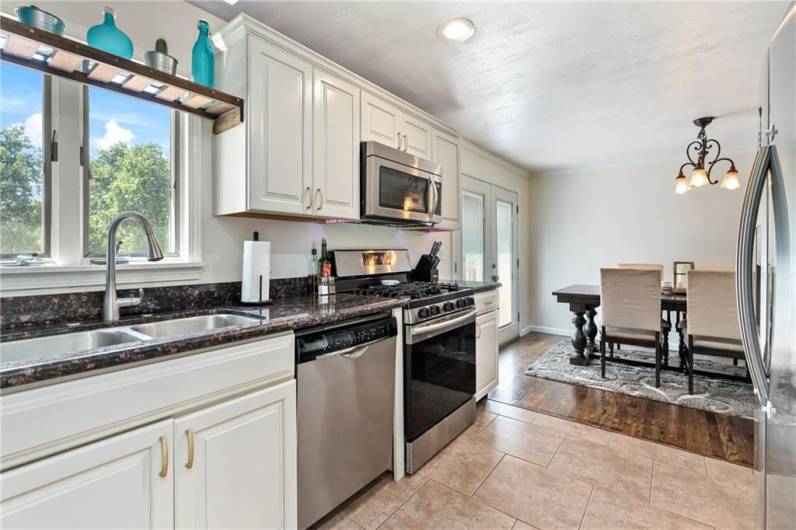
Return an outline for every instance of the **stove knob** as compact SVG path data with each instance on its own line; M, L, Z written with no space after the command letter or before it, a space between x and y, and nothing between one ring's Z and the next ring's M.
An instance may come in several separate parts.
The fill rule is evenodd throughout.
M451 311L453 308L452 304L449 302L445 302L442 307L443 311Z
M421 318L426 318L429 316L429 312L430 313L428 308L423 307L418 310L418 316Z
M439 305L435 305L430 307L430 310L433 315L437 315L441 313L441 309Z
M470 306L474 305L475 303L475 301L473 297L469 297L465 300L467 300L467 305Z
M461 298L456 301L456 307L459 308L465 307L467 304L466 299L463 299Z

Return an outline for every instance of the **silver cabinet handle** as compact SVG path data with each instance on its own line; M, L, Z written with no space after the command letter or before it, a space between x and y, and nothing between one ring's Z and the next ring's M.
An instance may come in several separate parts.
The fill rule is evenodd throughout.
M398 146L396 147L400 150L403 150L402 143L402 135L399 131L397 134L397 135Z
M308 199L309 203L306 207L306 209L311 210L314 202L314 196L312 193L311 187L307 186L304 191L305 201L303 202L307 202L306 199Z
M741 329L741 334L749 370L755 390L765 405L768 399L768 388L754 315L754 300L752 280L753 257L755 228L759 206L765 186L766 178L771 160L771 145L761 149L756 156L742 207L737 250L736 279L737 305Z
M315 194L318 198L318 202L317 211L321 210L323 206L323 196L322 192L320 188L317 188Z
M404 149L402 150L407 151L408 149L408 138L406 134L403 135L404 141Z

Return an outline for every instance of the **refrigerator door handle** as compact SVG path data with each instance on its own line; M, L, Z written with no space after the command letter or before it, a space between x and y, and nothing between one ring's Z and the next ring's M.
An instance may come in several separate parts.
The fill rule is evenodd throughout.
M737 305L742 339L748 368L757 394L761 403L768 403L768 382L758 335L758 329L755 321L753 283L754 238L756 229L757 214L764 190L770 162L772 146L765 146L757 153L746 191L742 208L737 250L736 275L736 283Z

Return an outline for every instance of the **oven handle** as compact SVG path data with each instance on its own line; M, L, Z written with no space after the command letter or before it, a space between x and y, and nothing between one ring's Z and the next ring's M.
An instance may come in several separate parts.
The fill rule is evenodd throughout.
M472 309L464 314L440 323L434 323L418 326L413 326L409 328L409 335L408 342L412 344L431 334L437 335L456 328L465 323L475 322L476 310Z

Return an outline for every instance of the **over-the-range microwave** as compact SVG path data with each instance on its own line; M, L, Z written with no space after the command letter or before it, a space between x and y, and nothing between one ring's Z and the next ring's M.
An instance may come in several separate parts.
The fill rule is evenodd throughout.
M363 223L402 226L432 226L439 221L441 200L443 190L442 168L440 164L419 158L405 152L377 142L361 142L361 219Z

